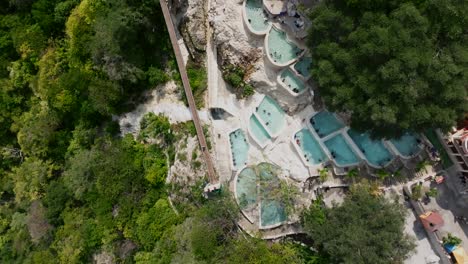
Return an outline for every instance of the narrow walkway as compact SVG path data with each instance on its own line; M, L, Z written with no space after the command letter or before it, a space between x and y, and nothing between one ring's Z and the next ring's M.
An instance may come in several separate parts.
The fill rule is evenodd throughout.
M217 183L217 179L214 168L210 153L207 146L206 141L200 121L190 85L185 66L181 52L176 35L175 30L167 4L165 0L161 0L160 3L173 48L176 58L177 63L186 95L190 110L196 130L201 150L207 168L207 172L209 180L212 184Z

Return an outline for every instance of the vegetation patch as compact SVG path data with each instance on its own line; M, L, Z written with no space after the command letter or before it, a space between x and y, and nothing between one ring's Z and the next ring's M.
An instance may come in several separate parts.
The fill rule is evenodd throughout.
M463 1L424 2L412 1L340 1L324 0L310 13L311 25L307 43L312 53L312 75L319 85L320 93L329 109L335 111L352 113L351 126L361 131L368 131L375 137L397 137L408 131L422 132L430 128L437 128L447 132L467 110L468 53L464 52L468 49L466 26L466 15L468 7Z
M224 80L231 85L235 93L238 98L247 98L251 96L255 93L254 87L250 84L245 81L246 77L246 69L243 67L230 64L223 67L222 73Z

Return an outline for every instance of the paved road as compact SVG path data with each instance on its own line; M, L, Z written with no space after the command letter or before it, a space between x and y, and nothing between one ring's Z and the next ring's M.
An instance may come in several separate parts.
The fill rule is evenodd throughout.
M165 0L159 0L162 9L165 21L176 58L177 63L186 95L190 110L196 130L200 146L207 169L208 178L212 184L217 183L217 179L212 160L207 146L206 141L200 121L195 103L190 85L185 66L179 45L177 39L174 25L172 21L171 16L167 4Z

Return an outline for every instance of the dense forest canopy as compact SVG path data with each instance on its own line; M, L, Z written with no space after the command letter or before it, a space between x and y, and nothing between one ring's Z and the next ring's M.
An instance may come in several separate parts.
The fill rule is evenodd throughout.
M223 192L220 197L207 200L201 196L202 182L193 186L183 186L192 191L180 194L185 202L177 203L172 207L168 199L168 188L179 190L181 186L166 186L166 176L170 165L174 163L176 141L192 134L193 123L171 125L166 117L149 114L143 118L139 135L135 138L129 135L120 137L118 124L112 120L112 116L128 110L141 92L172 79L179 81L169 40L158 0L10 0L0 2L0 235L0 262L37 264L110 262L121 263L323 263L324 258L304 247L290 242L270 244L243 234L235 223L239 210L230 196ZM202 90L206 77L202 69L194 68L190 71L193 88Z
M402 263L414 248L414 242L404 232L404 226L406 209L400 203L388 201L385 197L376 195L375 187L365 182L353 186L341 205L330 208L325 208L319 203L315 203L303 212L302 221L305 230L314 240L316 246L329 255L332 263L372 263L377 264L382 263Z
M312 52L313 61L312 74L319 86L320 95L324 98L327 107L334 111L343 111L352 113L352 126L357 129L370 131L376 137L395 137L406 131L423 131L429 128L440 128L448 131L468 109L467 96L468 70L468 2L463 0L395 1L379 0L375 1L361 0L324 0L311 13L312 26L308 38L308 44Z

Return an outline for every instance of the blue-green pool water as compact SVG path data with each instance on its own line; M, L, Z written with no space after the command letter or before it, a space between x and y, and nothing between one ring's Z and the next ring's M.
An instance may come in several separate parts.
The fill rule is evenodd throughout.
M288 89L297 94L301 92L305 89L305 85L303 81L299 79L295 73L293 73L289 68L285 70L284 70L281 75L280 77L283 83L285 83L288 88Z
M278 191L280 187L280 181L277 176L278 167L272 164L266 163L261 163L256 166L244 168L239 174L237 178L236 191L237 200L241 209L253 209L260 202L259 206L260 210L260 223L262 227L279 224L287 220L287 214L285 209L279 199Z
M329 150L332 156L336 163L340 166L347 166L358 163L359 160L357 156L353 151L344 138L342 134L339 134L324 142L325 145Z
M268 51L270 56L275 62L280 64L284 64L298 57L302 51L302 50L288 40L287 39L286 32L279 30L274 27L272 27L269 33L268 38Z
M400 154L405 157L409 157L417 153L420 149L419 145L418 140L421 140L418 137L413 134L409 133L407 133L398 139L391 139L390 141L395 147Z
M285 123L285 113L275 100L267 96L266 95L262 101L256 109L256 113L266 126L268 128L267 131L270 131L274 135L278 133L284 127Z
M245 6L246 10L246 14L248 21L247 21L251 26L254 31L259 32L265 32L268 28L270 24L270 23L264 12L263 8L263 4L261 0L247 0Z
M257 203L258 196L257 185L257 176L255 172L252 168L247 167L240 172L237 178L236 189L236 193L239 205L240 205L241 209L246 209L253 206Z
M236 169L238 169L246 165L248 156L249 145L246 138L244 132L240 129L234 131L229 134L229 138L231 147L231 151L233 160L233 163Z
M280 187L278 178L275 174L275 172L278 168L272 164L266 163L260 163L258 166L258 174L260 181L260 188L262 200L261 201L261 226L267 226L277 224L282 222L286 220L287 216L284 208L278 200L277 194Z
M305 78L308 78L310 75L310 69L312 61L312 58L310 57L303 57L299 59L297 63L294 64L294 69Z
M321 163L328 159L318 142L308 129L303 129L295 134L295 144L298 144L303 153L304 157L309 163L313 165Z
M333 113L326 111L321 111L312 117L310 120L312 126L320 137L322 138L344 127L344 125Z
M253 135L257 141L258 140L260 144L263 144L267 142L271 137L259 121L256 116L252 114L249 121L250 130L253 134Z
M287 219L285 210L284 209L280 204L280 203L274 200L270 200L264 199L261 204L261 225L264 226L268 226L277 224L283 222Z
M371 140L369 133L361 133L354 130L350 129L347 133L367 159L369 163L375 166L383 166L392 160L392 156L391 154L383 144L382 140Z

